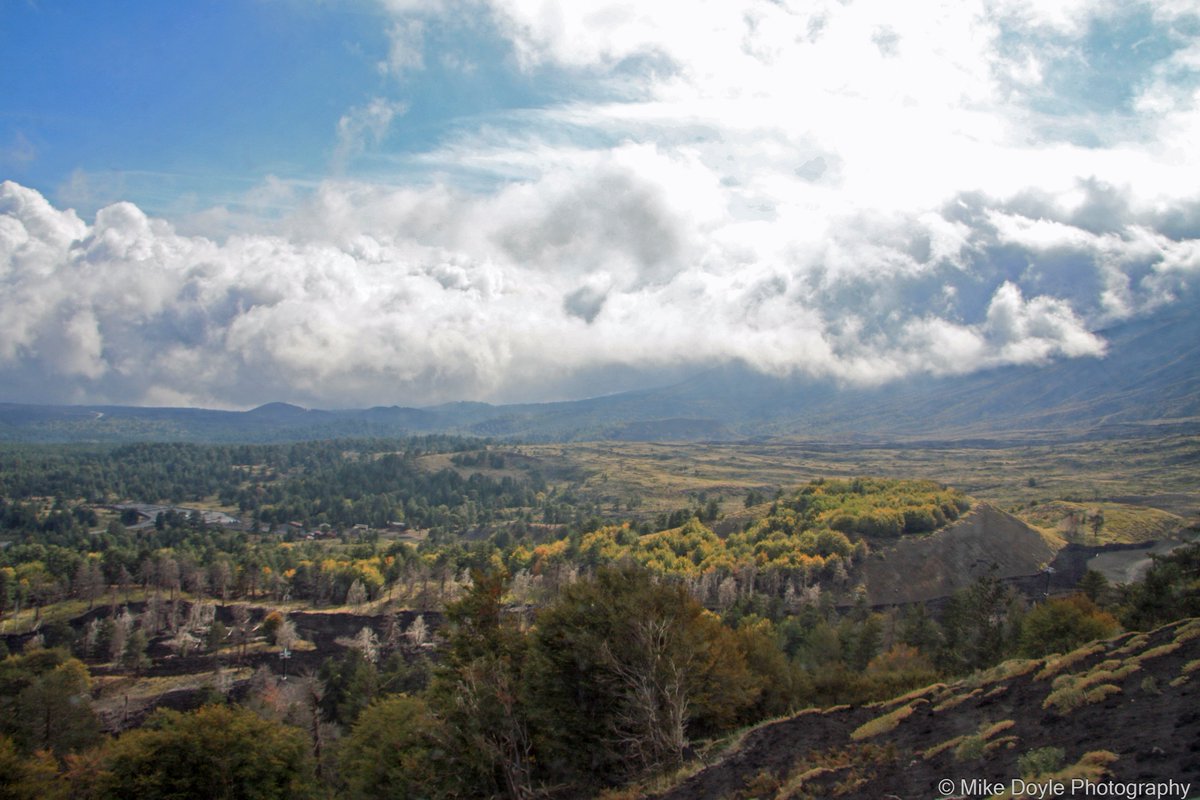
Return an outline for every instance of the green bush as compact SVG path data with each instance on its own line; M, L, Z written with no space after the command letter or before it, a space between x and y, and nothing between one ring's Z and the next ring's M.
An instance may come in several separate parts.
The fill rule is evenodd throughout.
M1066 755L1063 748L1049 746L1028 751L1018 758L1017 766L1021 777L1025 779L1032 779L1056 772L1061 768Z

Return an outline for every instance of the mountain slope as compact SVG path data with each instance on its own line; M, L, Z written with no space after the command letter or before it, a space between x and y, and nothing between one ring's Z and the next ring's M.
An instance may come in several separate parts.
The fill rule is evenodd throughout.
M981 436L1013 431L1095 432L1123 425L1200 420L1200 318L1178 311L1169 316L1127 324L1105 332L1110 345L1107 357L1064 360L1042 366L1008 367L957 376L936 378L918 377L876 388L835 390L831 385L801 378L771 379L738 366L726 367L658 391L642 402L645 409L672 404L678 417L684 408L694 409L696 416L718 419L742 435L786 434L817 438L830 435L878 437L917 436Z
M151 438L220 441L263 441L444 432L538 440L711 440L769 436L793 436L822 440L880 440L973 438L1021 435L1102 436L1163 428L1192 432L1200 430L1200 318L1179 306L1154 318L1127 323L1104 333L1110 347L1105 357L1062 360L1039 366L1005 367L956 376L914 378L873 388L848 388L807 377L770 377L739 363L721 365L669 386L573 401L495 406L482 403L453 403L427 408L381 407L359 410L317 411L277 402L246 412L194 409L0 404L0 439L49 441L146 439Z

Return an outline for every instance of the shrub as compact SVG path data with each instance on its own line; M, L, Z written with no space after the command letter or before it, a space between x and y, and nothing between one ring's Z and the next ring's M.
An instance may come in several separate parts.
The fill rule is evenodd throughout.
M981 758L989 752L1004 744L1010 744L1015 741L1015 737L1006 737L1000 740L989 741L997 734L1012 728L1015 723L1011 720L1006 720L990 725L985 724L981 725L978 733L962 737L955 750L955 760L960 761L975 760Z
M1119 630L1117 619L1101 609L1083 593L1064 598L1049 600L1028 613L1022 621L1020 639L1022 652L1029 657L1038 657L1051 653L1068 651L1090 641L1110 637Z
M1066 754L1063 748L1050 746L1031 750L1019 757L1017 762L1018 770L1022 778L1026 779L1037 778L1058 771L1061 767Z

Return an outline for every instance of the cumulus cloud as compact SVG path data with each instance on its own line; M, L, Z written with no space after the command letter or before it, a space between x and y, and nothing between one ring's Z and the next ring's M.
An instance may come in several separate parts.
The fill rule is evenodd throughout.
M1023 291L1020 277L1000 278L988 249L1008 248L1032 263L1057 246L1106 264L1142 265L1141 279L1128 282L1130 302L1150 302L1163 276L1194 277L1200 266L1195 241L1177 242L1157 234L1108 238L994 209L975 227L932 212L906 217L849 219L831 239L804 247L692 227L696 221L615 159L606 156L576 175L575 194L561 187L523 187L544 203L513 204L511 197L453 195L443 188L393 191L353 184L326 184L313 198L306 239L290 235L233 235L222 243L180 233L125 202L102 209L90 225L11 181L0 188L1 369L19 385L43 385L42 398L247 405L282 397L319 406L431 402L449 399L534 397L550 382L624 366L647 373L681 364L704 365L738 358L774 374L804 373L850 383L874 383L911 374L959 373L990 366L1103 355L1104 343L1088 326L1105 312L1102 297L1068 299ZM322 213L338 207L369 210L361 217ZM597 226L594 206L609 209L612 224Z

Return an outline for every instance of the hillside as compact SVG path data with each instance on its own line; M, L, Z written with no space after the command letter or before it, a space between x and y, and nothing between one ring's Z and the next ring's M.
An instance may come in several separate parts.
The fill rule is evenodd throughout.
M245 412L196 409L0 404L0 441L101 441L161 439L200 441L275 441L442 432L542 441L599 440L731 440L765 436L787 436L848 441L1062 436L1092 438L1200 430L1200 321L1182 304L1159 317L1127 323L1102 332L1110 347L1105 357L1062 360L1041 365L987 369L957 376L920 377L872 388L852 388L801 376L766 376L741 363L724 364L672 385L573 401L495 406L482 403L452 403L427 408L387 407L330 411L310 410L276 402Z
M941 530L920 538L907 537L886 550L876 550L863 567L869 602L873 606L922 602L946 597L985 575L1006 579L1035 576L1051 563L1063 543L1046 536L1015 517L985 503L979 503L960 519Z
M1011 661L976 676L947 685L937 684L885 703L859 707L809 711L752 729L725 755L664 793L651 795L662 800L831 797L855 799L987 796L1000 792L971 790L970 781L979 779L1010 789L1014 780L1029 779L1030 752L1037 750L1050 775L1122 782L1176 782L1200 785L1200 704L1196 703L1200 661L1200 620L1175 622L1147 634L1130 633L1082 647L1068 655L1028 661ZM1042 748L1062 748L1058 757ZM950 780L950 792L938 782Z
M1103 332L1110 348L1105 358L1064 360L1040 366L1008 367L938 378L923 376L875 388L853 389L801 377L771 378L737 364L720 367L678 384L634 397L619 395L606 399L606 411L615 416L634 414L683 416L683 408L698 420L715 420L743 436L785 435L879 439L934 436L948 438L1043 432L1110 435L1148 425L1187 423L1193 431L1200 415L1200 322L1188 312L1177 311L1167 316L1124 324Z

